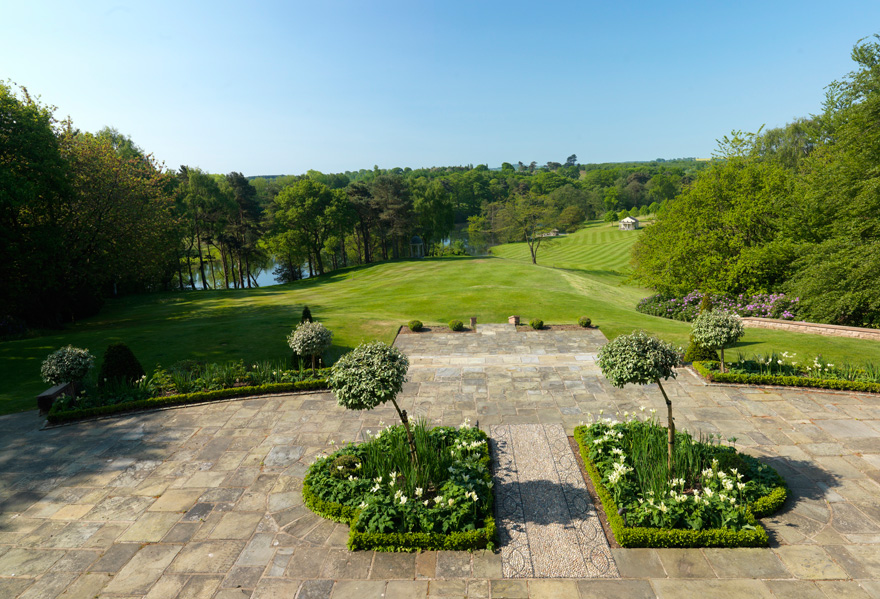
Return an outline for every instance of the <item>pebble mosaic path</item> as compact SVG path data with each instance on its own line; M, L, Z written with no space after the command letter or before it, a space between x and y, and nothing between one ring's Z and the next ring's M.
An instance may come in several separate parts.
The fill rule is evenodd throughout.
M780 599L880 598L880 398L874 395L704 384L684 369L664 386L674 403L679 428L737 437L737 447L767 460L785 475L793 493L783 512L763 521L771 535L771 547L755 549L611 549L620 578L505 578L501 553L425 552L417 555L346 551L347 527L322 520L303 507L300 492L302 477L313 456L397 419L393 406L366 412L346 412L329 393L285 395L238 400L135 415L41 431L36 411L0 417L0 599L419 599L687 598L696 597ZM506 325L478 325L478 333L401 335L395 343L411 357L410 381L399 398L404 408L435 423L455 426L468 418L487 431L498 425L556 424L568 434L589 413L635 411L639 406L664 407L656 386L612 388L592 361L604 338L598 330L514 332Z
M494 425L489 431L495 465L496 514L498 522L503 574L505 578L571 578L618 577L618 572L600 522L563 428L560 424L528 424L524 425Z

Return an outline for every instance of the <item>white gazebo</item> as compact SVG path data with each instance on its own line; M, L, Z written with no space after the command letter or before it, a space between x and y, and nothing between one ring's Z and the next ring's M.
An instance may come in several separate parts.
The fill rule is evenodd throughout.
M628 216L620 220L619 226L619 230L634 230L639 229L639 220L631 216Z

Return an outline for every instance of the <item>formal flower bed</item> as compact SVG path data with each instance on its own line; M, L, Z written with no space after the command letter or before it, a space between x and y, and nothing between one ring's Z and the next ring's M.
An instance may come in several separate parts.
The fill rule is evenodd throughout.
M694 361L693 365L699 374L711 382L801 387L861 392L880 393L880 368L870 362L860 366L847 363L828 363L818 357L800 364L795 358L795 354L783 354L757 355L747 360L741 356L737 361L727 364L727 372L720 372L719 363L715 361Z
M327 389L326 377L330 369L291 369L282 362L258 362L247 366L241 361L215 364L184 361L166 369L159 368L131 384L122 380L103 381L101 386L97 380L86 379L79 385L76 397L64 396L54 401L47 420L54 424L124 412L261 394L322 389Z
M383 429L366 442L349 445L313 462L304 480L303 497L307 506L322 517L350 525L349 550L370 549L384 551L413 551L421 549L469 550L495 547L495 525L492 517L493 497L489 450L485 433L464 423L459 429L448 427L427 428L423 422L413 425L418 460L412 460L404 428L400 425Z
M621 422L604 419L575 428L575 435L588 473L592 479L618 543L624 547L708 547L767 546L768 536L756 519L771 514L781 507L787 495L785 483L775 470L756 459L736 451L734 447L717 444L709 440L695 440L687 432L677 432L672 477L667 470L667 430L652 419L642 420L633 417Z
M658 294L645 298L639 302L636 308L639 312L671 319L690 322L699 314L706 295L713 308L736 314L742 317L754 317L793 320L796 316L800 298L791 298L781 293L773 294L737 295L705 294L699 291L694 291L682 297Z

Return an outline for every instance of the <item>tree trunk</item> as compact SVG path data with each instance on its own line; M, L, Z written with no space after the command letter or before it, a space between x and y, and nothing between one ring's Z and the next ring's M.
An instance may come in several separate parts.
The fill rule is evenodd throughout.
M667 408L668 426L667 424L668 434L668 454L667 459L668 475L669 479L673 478L673 459L675 439L675 427L672 409L672 403L669 399L659 379L656 380L656 381L663 395Z
M247 281L247 285L248 289L252 288L251 285L251 272L249 262L249 255L245 254L245 274Z
M191 242L187 251L187 256L186 256L188 268L189 276L189 283L192 290L196 290L193 273L192 271L191 254L193 243Z
M180 291L184 291L184 285L182 275L182 271L181 260L178 251L177 258L177 266L179 281L179 285Z
M724 347L722 346L720 349L720 354L721 358L720 369L721 373L725 373L725 370Z
M398 413L401 420L404 425L410 450L410 458L417 471L421 471L420 467L415 442L410 427L406 410L401 410L394 397L392 397L391 400Z
M206 280L204 261L202 255L202 248L200 234L197 230L196 236L198 256L199 258L199 272L200 272L203 290L207 290L208 288Z
M238 267L238 279L240 288L243 289L245 288L243 266L241 253L240 249L237 255Z
M224 288L229 290L229 271L227 261L227 251L224 244L221 243L220 248L221 258L223 266L224 278Z

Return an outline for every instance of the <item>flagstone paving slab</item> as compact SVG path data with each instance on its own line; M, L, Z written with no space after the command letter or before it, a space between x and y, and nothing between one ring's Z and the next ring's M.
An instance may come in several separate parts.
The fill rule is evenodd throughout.
M21 599L69 597L84 593L102 598L177 596L219 599L313 596L392 596L410 591L414 597L542 596L577 583L577 597L650 597L710 593L715 596L819 597L880 595L880 397L864 394L703 384L690 370L682 369L666 385L681 428L737 437L737 447L768 461L785 475L793 494L782 513L763 521L771 536L771 548L740 550L611 549L621 579L504 579L502 549L495 553L426 552L401 558L346 550L347 527L322 520L302 506L301 481L313 457L345 441L359 439L398 418L392 406L360 413L343 411L328 392L244 399L127 416L44 430L35 412L0 417L0 597ZM412 415L455 427L467 418L487 431L498 425L560 426L565 435L601 409L607 415L664 406L656 385L615 389L601 376L594 357L605 340L599 330L518 332L506 324L477 327L477 333L400 335L396 344L411 357L410 379L398 400ZM572 456L553 448L553 460Z

